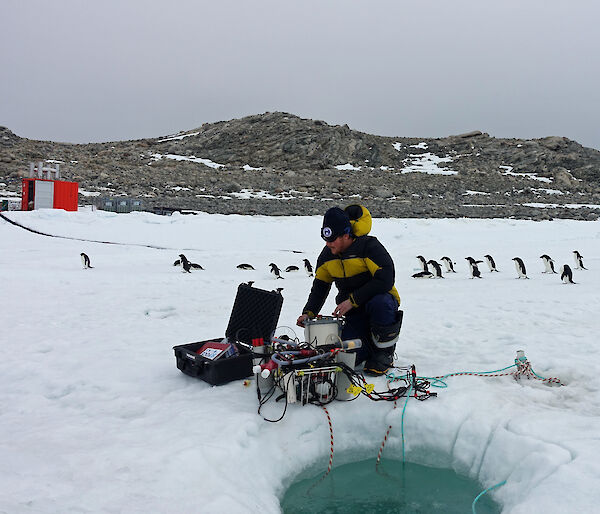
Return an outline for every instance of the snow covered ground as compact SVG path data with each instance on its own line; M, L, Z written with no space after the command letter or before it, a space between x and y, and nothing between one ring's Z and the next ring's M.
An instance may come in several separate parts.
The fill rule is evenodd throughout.
M319 217L281 218L208 215L162 217L144 213L38 211L6 213L10 218L39 231L76 238L123 243L115 245L39 236L0 220L0 434L0 513L128 512L279 512L279 498L300 471L320 463L325 472L329 454L329 430L322 408L291 405L281 423L267 423L258 415L255 390L239 381L215 388L186 376L176 368L172 346L223 335L239 282L253 280L262 288L284 287L279 333L302 333L294 325L308 294L310 279L300 272L275 282L267 264L300 265L304 256L314 262L321 247ZM537 374L558 378L567 385L555 388L539 381L470 376L450 377L436 399L408 402L404 422L406 458L417 463L452 468L488 487L506 480L493 494L507 512L594 512L600 502L600 357L596 338L600 328L600 223L565 220L542 222L507 220L375 220L372 231L393 255L405 319L395 361L401 365L415 364L419 375L430 376L463 371L489 371L512 365L516 350L523 349ZM355 402L330 404L335 446L334 464L375 457L389 424L393 427L382 459L401 457L400 409L362 397ZM446 254L454 259L458 273L441 280L412 280L418 253L436 261ZM588 271L574 270L575 285L562 284L557 275L544 275L540 254L552 255L558 265L573 265L572 250L580 250ZM501 273L490 273L482 266L482 280L469 279L465 256L480 258L489 252ZM171 264L182 251L206 270L185 274ZM517 280L512 257L524 259L530 280ZM79 253L87 252L95 269L82 270ZM276 418L282 406L272 403L264 413ZM256 272L235 269L241 261L255 265ZM376 378L376 389L385 389L385 378ZM331 298L322 312L329 314L334 307Z

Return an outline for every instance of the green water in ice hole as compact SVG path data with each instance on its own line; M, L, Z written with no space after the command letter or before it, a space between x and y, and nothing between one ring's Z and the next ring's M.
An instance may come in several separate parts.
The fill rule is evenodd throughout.
M281 506L284 514L302 514L315 513L340 514L367 513L382 514L386 513L419 514L439 513L450 514L468 514L472 512L472 502L486 488L477 482L460 475L449 469L432 468L416 464L386 459L381 462L376 472L375 459L369 459L336 467L322 480L323 472L313 477L295 482L289 487L281 501ZM500 513L501 507L486 493L475 504L477 514Z

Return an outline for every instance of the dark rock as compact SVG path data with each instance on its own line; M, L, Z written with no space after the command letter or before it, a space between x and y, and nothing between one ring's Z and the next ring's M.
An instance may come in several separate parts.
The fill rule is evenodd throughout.
M600 204L600 153L566 138L556 136L532 140L498 139L478 131L438 139L382 137L351 130L347 125L332 126L320 120L307 120L287 113L271 112L238 119L209 124L177 134L182 138L159 137L154 139L80 145L31 140L18 137L6 128L0 128L0 179L10 191L19 191L21 176L27 175L29 162L44 159L61 160L63 178L77 180L83 189L93 191L100 187L109 187L102 193L120 192L143 197L147 206L157 205L211 212L278 215L321 214L328 206L365 202L375 216L406 217L505 217L543 219L562 217L576 219L596 219L600 210L526 207L520 204L560 204L577 203L595 205ZM279 194L293 192L294 200L238 199L230 194L242 189ZM453 170L457 174L400 173L404 168L420 164L441 171ZM167 154L205 159L206 163L169 159ZM349 164L358 169L340 170L335 166ZM564 195L550 194L549 189L560 189ZM245 165L260 169L243 170ZM445 161L432 164L438 157ZM469 191L488 194L465 194Z

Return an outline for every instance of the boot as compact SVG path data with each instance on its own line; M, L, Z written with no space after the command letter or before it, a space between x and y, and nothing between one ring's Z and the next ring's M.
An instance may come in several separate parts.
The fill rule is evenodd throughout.
M371 357L368 358L364 366L364 373L371 375L383 375L393 364L393 358L402 323L403 317L403 311L399 309L396 314L396 322L390 325L382 326L371 324L371 338L374 344L374 351Z
M368 375L375 376L383 375L385 373L393 366L393 360L395 349L395 344L386 348L377 348L371 357L369 357L365 363L363 372Z

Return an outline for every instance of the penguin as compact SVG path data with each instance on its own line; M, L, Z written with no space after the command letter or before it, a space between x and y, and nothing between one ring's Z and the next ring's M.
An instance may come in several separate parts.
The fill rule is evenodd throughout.
M489 268L490 272L498 272L498 270L496 268L495 262L492 256L488 254L487 253L484 257Z
M466 257L465 260L467 260L469 264L471 273L471 278L482 278L481 275L480 271L478 268L477 263L483 262L481 261L477 261L471 257Z
M86 269L93 268L91 265L88 255L82 252L80 255L81 257L83 268Z
M292 272L299 271L299 267L294 265L289 265L291 266L286 267L285 272Z
M575 263L576 264L575 269L581 269L586 270L588 269L584 267L583 262L583 258L581 254L576 250L574 251L573 251Z
M524 263L522 259L518 257L516 257L512 259L514 261L516 270L518 275L517 279L523 278L528 279L528 278L526 274L526 268Z
M570 283L571 284L575 284L575 283L572 278L572 271L570 267L566 264L564 264L560 269L562 282L566 284Z
M454 269L452 260L448 257L447 256L443 256L440 260L443 262L446 268L446 272L449 273L457 273Z
M425 272L429 271L426 259L421 255L419 255L416 257L419 262L419 264L424 272Z
M183 268L183 271L189 273L191 273L190 268L191 270L191 266L190 263L186 257L182 254L179 255L180 259L180 262Z
M276 264L272 263L269 264L269 265L271 269L271 273L278 279L282 279L284 278L280 276L281 271Z
M304 268L306 272L309 277L314 277L313 268L309 260L305 258L306 259L303 259L304 264Z
M197 269L204 270L204 268L199 264L190 262L183 254L178 255L181 258L174 261L173 266L183 266L183 271L189 273L191 269Z
M440 265L437 261L433 260L426 261L428 265L429 264L435 269L435 274L434 278L444 278L442 275L442 270Z
M244 263L242 263L236 266L238 269L247 270L255 270L255 268L250 264Z
M545 267L545 271L541 273L557 273L555 270L554 265L554 261L546 254L544 254L539 257L543 260L543 262Z
M412 278L423 279L430 278L434 278L434 274L429 271L422 271L412 275Z

